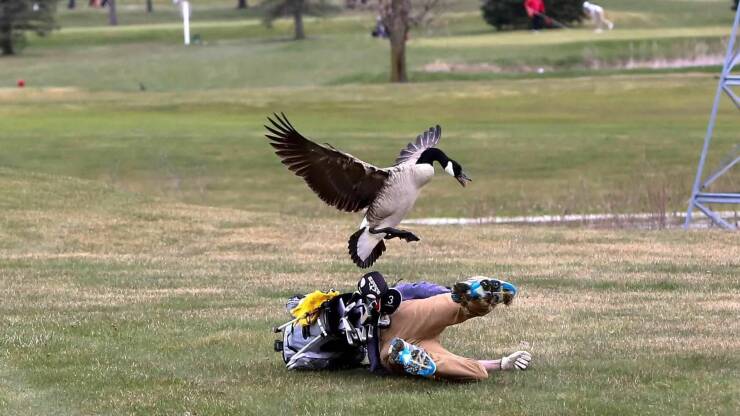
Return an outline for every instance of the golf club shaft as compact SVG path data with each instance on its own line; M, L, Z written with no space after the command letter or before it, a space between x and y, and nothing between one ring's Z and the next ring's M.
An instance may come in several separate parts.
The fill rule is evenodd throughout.
M570 29L570 27L547 15L546 14L537 12L536 15L537 15L545 19L549 19L552 22L557 26L561 28L568 29Z

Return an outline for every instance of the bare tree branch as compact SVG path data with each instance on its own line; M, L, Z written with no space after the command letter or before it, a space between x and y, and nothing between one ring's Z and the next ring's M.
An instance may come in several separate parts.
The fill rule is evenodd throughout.
M410 29L428 23L432 18L432 12L440 7L445 0L418 0L412 3L412 0L377 0L377 9L380 21L388 34L391 50L391 74L390 78L392 82L407 82L407 73L405 53L405 47Z
M434 17L432 13L439 8L444 5L444 0L423 0L418 6L419 11L415 15L411 17L411 22L413 26L420 26L429 24Z

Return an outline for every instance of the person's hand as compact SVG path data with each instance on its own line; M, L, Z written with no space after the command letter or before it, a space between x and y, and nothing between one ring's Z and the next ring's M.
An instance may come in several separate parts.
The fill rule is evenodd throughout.
M526 370L530 364L531 358L531 354L526 351L518 351L514 353L501 359L501 370Z

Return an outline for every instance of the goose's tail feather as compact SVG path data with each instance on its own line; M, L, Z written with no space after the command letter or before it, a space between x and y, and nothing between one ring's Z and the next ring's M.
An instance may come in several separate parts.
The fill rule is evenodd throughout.
M369 227L365 226L357 230L349 239L348 245L349 253L354 263L361 268L366 268L371 266L382 254L386 249L383 239L385 235L384 233L373 234L369 232Z

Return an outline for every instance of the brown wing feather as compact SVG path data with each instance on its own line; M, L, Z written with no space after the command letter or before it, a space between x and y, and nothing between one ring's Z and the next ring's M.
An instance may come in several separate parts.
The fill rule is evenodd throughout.
M297 132L282 112L281 116L274 113L274 119L267 117L272 126L264 125L270 134L266 135L277 154L288 168L297 175L303 178L310 188L326 203L343 211L354 212L370 205L382 187L389 174L385 171L362 161L349 154L340 151L329 145L320 145L306 138Z

